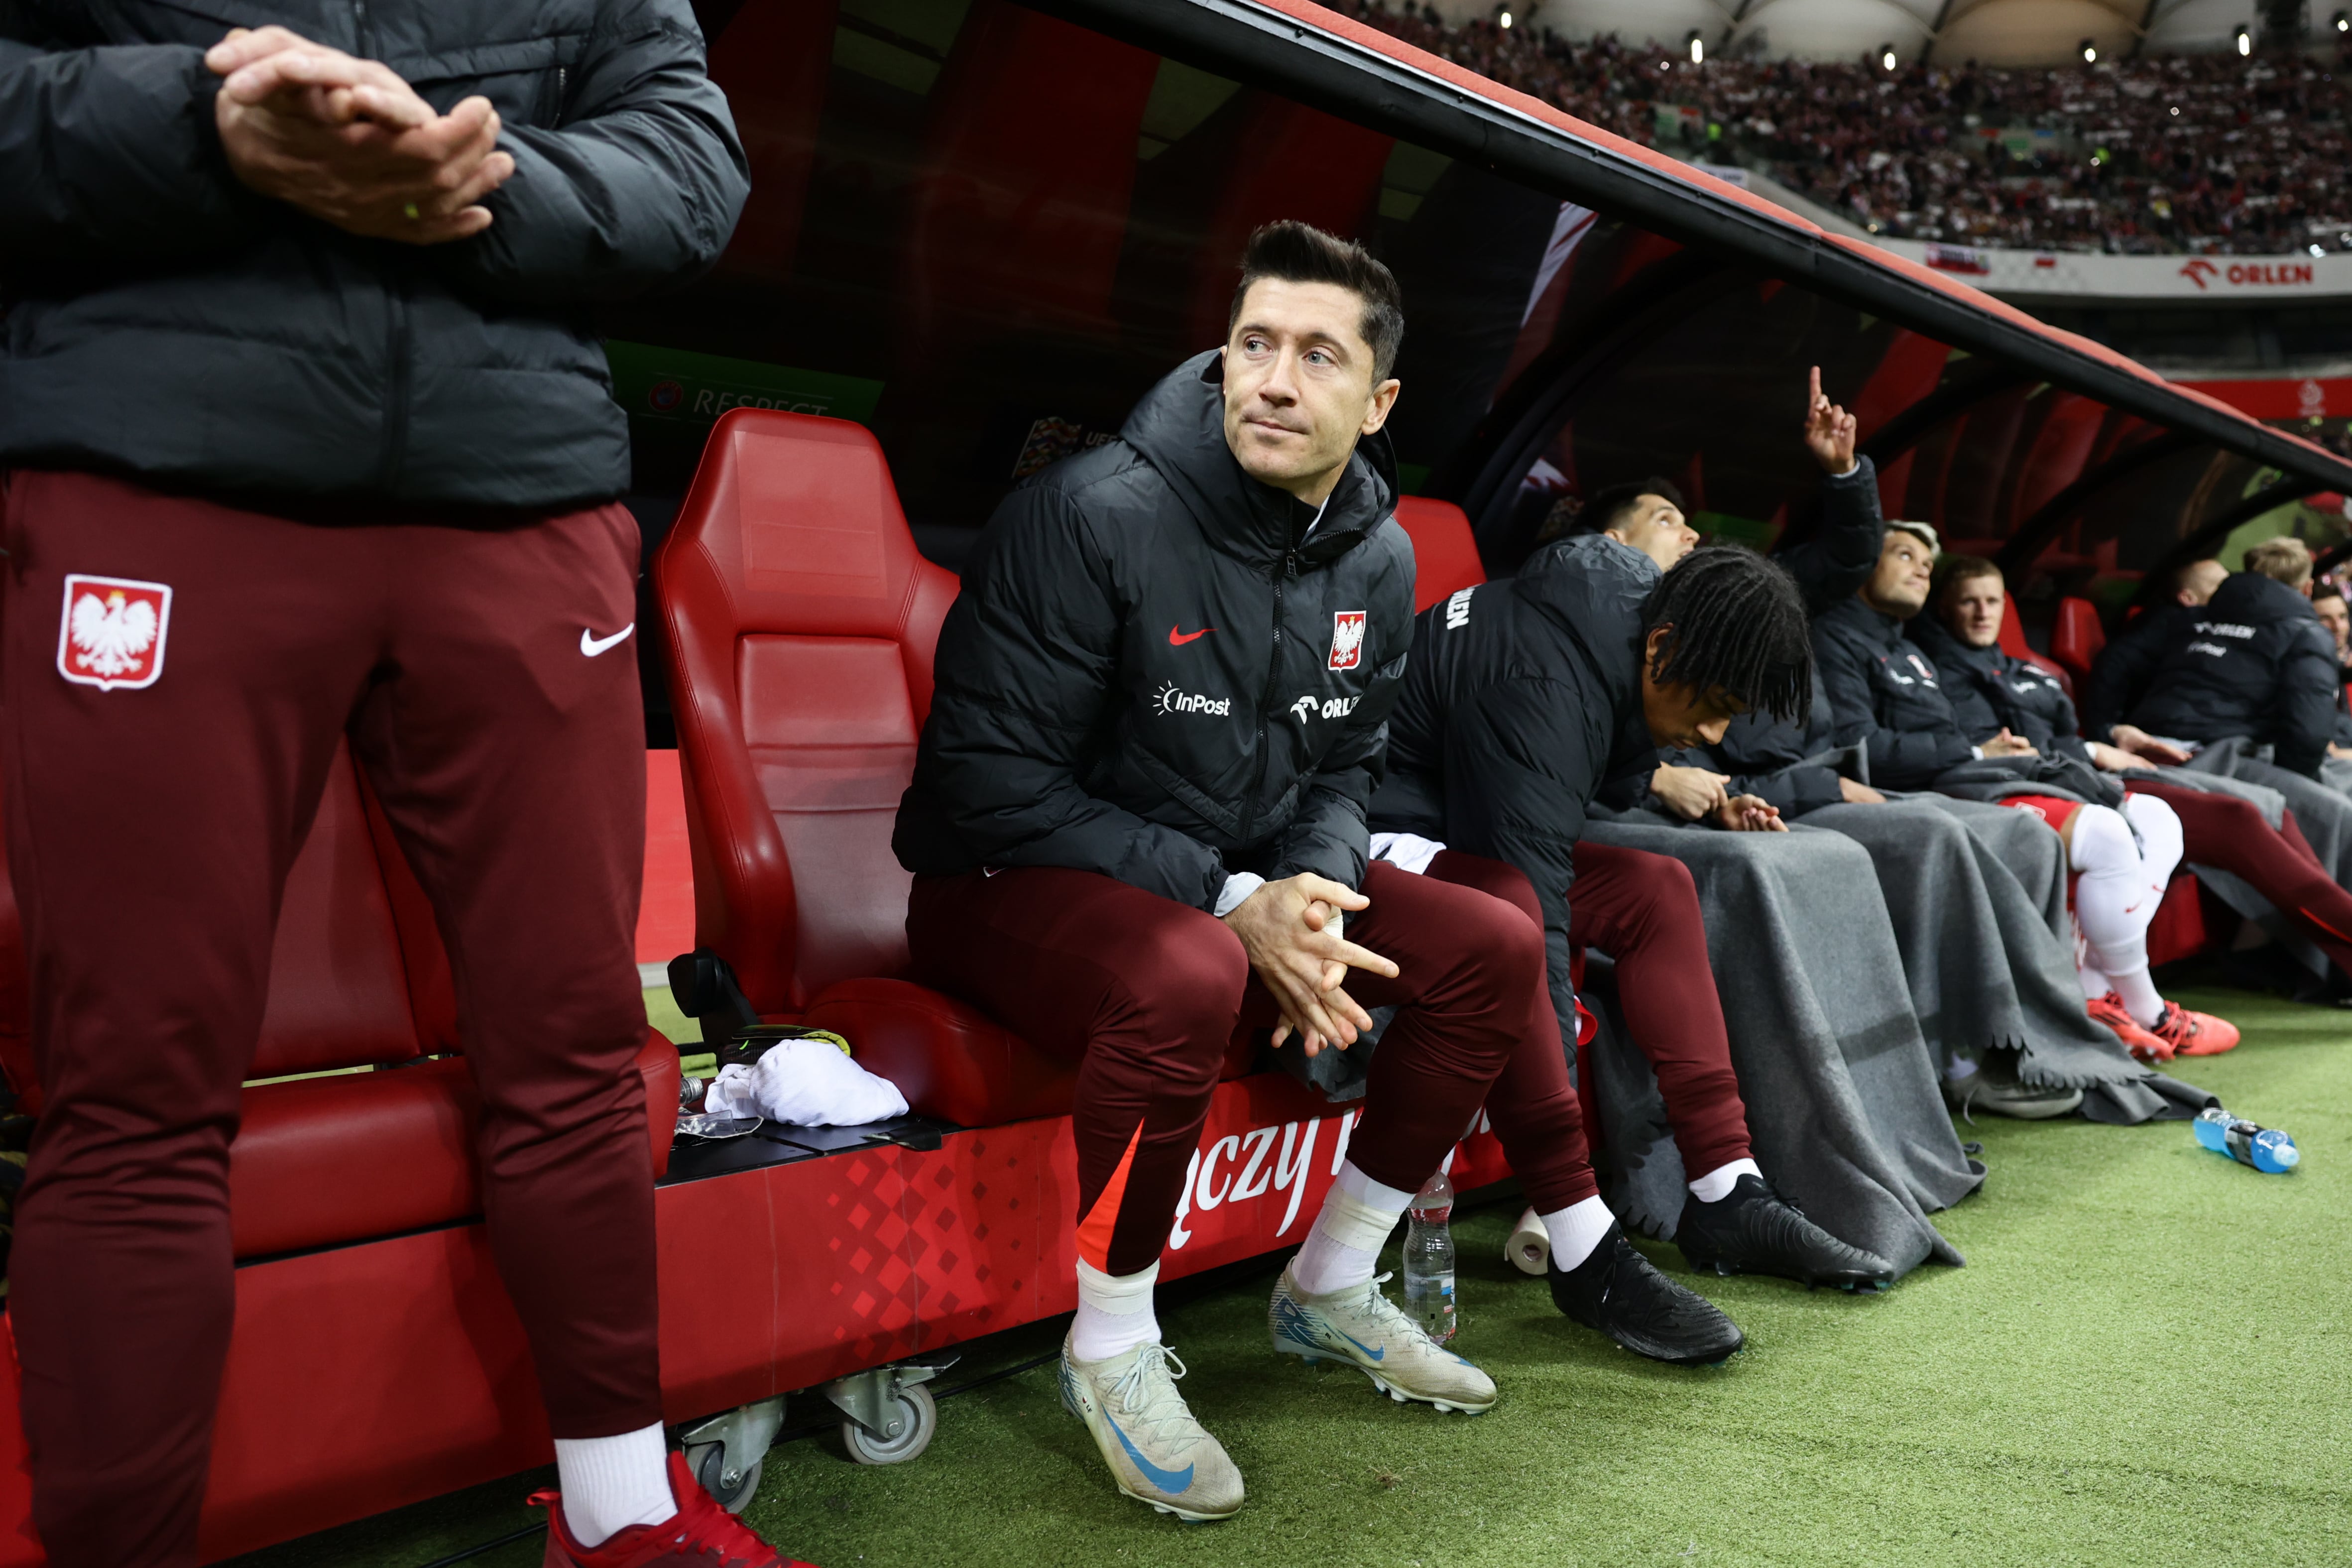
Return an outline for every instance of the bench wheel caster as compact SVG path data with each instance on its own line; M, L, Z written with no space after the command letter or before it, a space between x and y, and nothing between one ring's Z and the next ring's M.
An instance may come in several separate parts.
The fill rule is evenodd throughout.
M849 1456L858 1463L880 1465L904 1463L924 1453L938 1428L936 1404L930 1390L922 1386L956 1361L952 1355L930 1364L910 1362L877 1368L836 1380L823 1386L822 1394L842 1413L841 1434Z
M784 1400L778 1395L692 1425L677 1433L677 1442L696 1479L715 1501L730 1512L739 1513L756 1493L763 1471L764 1457L781 1429L784 1413Z
M716 1502L730 1512L738 1514L756 1493L763 1473L764 1455L733 1474L730 1486L728 1468L729 1453L724 1445L715 1444L708 1446L697 1468L697 1479Z
M851 1457L859 1463L876 1465L898 1464L916 1458L928 1448L936 1432L938 1419L936 1403L929 1390L919 1385L901 1388L893 1407L885 1413L885 1431L891 1423L904 1423L896 1436L885 1436L870 1431L855 1418L845 1418L841 1424L842 1436Z

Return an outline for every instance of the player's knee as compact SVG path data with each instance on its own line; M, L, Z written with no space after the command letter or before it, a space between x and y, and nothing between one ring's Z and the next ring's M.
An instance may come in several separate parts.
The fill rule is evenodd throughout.
M1248 959L1238 939L1219 921L1189 919L1149 933L1138 933L1138 942L1150 944L1151 963L1129 982L1135 1005L1154 1045L1188 1060L1219 1061L1237 1022L1250 975Z
M2069 840L2070 858L2074 870L2087 873L2116 870L2137 861L2138 855L2129 826L2119 813L2104 805L2085 805L2076 813Z

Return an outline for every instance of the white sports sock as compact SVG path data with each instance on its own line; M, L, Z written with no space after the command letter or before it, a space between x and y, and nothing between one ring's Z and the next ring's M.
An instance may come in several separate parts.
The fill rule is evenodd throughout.
M565 1526L577 1544L593 1550L631 1525L657 1523L674 1517L678 1510L668 1476L667 1448L661 1425L655 1424L630 1433L598 1438L553 1440Z
M1380 1249L1416 1194L1373 1181L1350 1161L1344 1163L1307 1238L1289 1268L1297 1288L1312 1295L1324 1295L1372 1279Z
M2147 974L2146 937L2179 852L2165 842L2164 828L2168 822L2172 847L2178 844L2178 823L2168 808L2150 799L2162 812L2136 811L2130 823L2116 810L2088 805L2078 810L2071 836L2070 858L2077 876L2074 905L2087 952L2084 968L2103 973L2134 1018L2147 1026L2163 1017L2163 1001ZM2152 859L2143 859L2141 844L2133 832L2134 824L2143 825Z
M1599 1196L1583 1199L1567 1208L1538 1215L1551 1239L1553 1264L1563 1270L1573 1269L1590 1258L1615 1222L1613 1215Z
M1688 1191L1702 1204L1718 1203L1728 1196L1741 1175L1753 1175L1762 1180L1761 1169L1752 1158L1741 1158L1723 1164L1687 1183Z
M1110 1277L1081 1258L1076 1267L1079 1301L1071 1334L1071 1352L1077 1361L1092 1363L1119 1355L1138 1345L1160 1340L1160 1332L1153 1308L1153 1292L1160 1267L1157 1261L1145 1270L1121 1277Z

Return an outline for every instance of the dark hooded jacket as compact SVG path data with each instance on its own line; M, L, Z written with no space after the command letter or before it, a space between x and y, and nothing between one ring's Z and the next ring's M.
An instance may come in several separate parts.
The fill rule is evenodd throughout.
M2081 691L2081 710L2084 734L2091 740L2112 743L2112 730L2137 707L2172 645L2186 638L2189 626L2203 614L2203 607L2171 603L2140 613L2099 654Z
M1566 540L1538 551L1513 578L1491 582L1431 607L1417 620L1404 689L1391 722L1390 776L1372 804L1372 822L1382 831L1410 832L1512 865L1528 877L1544 913L1550 987L1566 1041L1574 1039L1574 1002L1569 961L1570 895L1587 807L1610 776L1655 766L1656 753L1642 711L1640 609L1660 575L1647 556L1596 533Z
M541 510L614 496L629 485L629 436L591 316L593 307L695 276L719 257L749 190L745 161L722 93L706 79L703 41L688 0L0 0L0 465L113 469L155 484L239 497L320 497ZM425 247L357 237L248 189L232 174L214 123L218 79L202 57L231 26L272 24L393 68L439 111L478 93L496 108L517 173L484 201L494 224L472 238Z
M2202 742L2240 736L2273 746L2276 765L2315 778L2334 734L2339 690L2334 641L2302 593L2259 573L2239 573L2227 578L2205 606L2179 623L2141 698L2128 714L2129 721L2150 734Z
M2056 678L2032 664L2005 653L1997 644L1981 649L1969 646L1928 613L1912 621L1908 635L1935 665L1962 734L1979 745L2004 729L2032 744L2042 755L2067 755L2090 764L2088 746L2078 731L2074 703Z
M1311 871L1358 887L1368 858L1364 807L1379 780L1387 727L1412 634L1413 563L1409 539L1393 519L1394 473L1384 436L1364 440L1321 513L1247 476L1225 444L1217 354L1190 359L1139 402L1117 441L1061 462L1005 499L986 530L938 641L935 694L893 840L900 862L915 874L952 875L985 866L1058 866L1098 872L1180 902L1212 910L1229 873L1249 871L1274 879Z
M1672 753L1665 760L1675 764L1702 766L1729 775L1728 792L1759 795L1790 819L1844 798L1836 769L1809 761L1830 748L1831 717L1823 688L1816 681L1811 711L1804 723L1786 721L1760 710L1737 718L1719 744ZM1810 616L1849 600L1868 581L1880 557L1885 532L1875 467L1865 456L1853 473L1823 479L1821 527L1809 540L1774 554L1797 582Z
M1813 620L1812 638L1817 677L1831 710L1832 744L1864 744L1873 784L1881 789L1916 790L1928 788L1938 774L1974 759L1974 746L1962 731L1936 666L1906 635L1905 624L1877 611L1855 595L1839 603Z

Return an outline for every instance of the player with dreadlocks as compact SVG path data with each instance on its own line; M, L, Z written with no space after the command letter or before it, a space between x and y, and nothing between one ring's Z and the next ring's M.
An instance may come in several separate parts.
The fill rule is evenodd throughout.
M1577 1030L1569 950L1588 943L1612 955L1630 1032L1652 1063L1690 1184L1675 1238L1695 1269L1771 1274L1854 1289L1889 1283L1895 1266L1828 1233L1777 1197L1753 1157L1693 880L1672 858L1580 840L1588 808L1607 780L1652 771L1660 748L1717 742L1734 717L1753 709L1795 718L1811 705L1812 675L1805 605L1784 569L1741 548L1700 548L1665 574L1641 551L1598 532L1542 548L1516 576L1458 593L1420 616L1390 735L1389 775L1370 806L1375 856L1456 881L1472 867L1494 867L1484 889L1515 902L1545 931L1549 984L1566 1060ZM1549 1241L1552 1296L1564 1313L1644 1355L1685 1364L1718 1361L1743 1343L1741 1332L1712 1305L1656 1271L1628 1242L1586 1167L1584 1193L1571 1206L1537 1215ZM1716 811L1721 826L1784 832L1775 809L1753 796L1728 796ZM1499 1111L1495 1122L1515 1163L1520 1156Z

